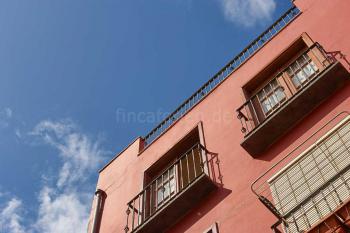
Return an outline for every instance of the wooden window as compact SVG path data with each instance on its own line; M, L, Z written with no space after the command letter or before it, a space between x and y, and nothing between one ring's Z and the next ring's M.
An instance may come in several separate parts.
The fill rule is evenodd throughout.
M284 88L278 83L277 79L274 79L265 86L258 94L259 101L263 110L265 114L266 115L270 114L275 108L279 106L279 104L283 102L286 98L285 99L286 96L284 92Z
M204 172L204 169L201 165L201 161L205 161L204 155L200 145L202 132L200 126L198 125L188 133L167 152L145 172L144 177L144 187L150 186L147 190L146 199L147 206L145 208L146 216L153 213L164 206L180 192L183 190L199 176Z
M163 203L172 195L176 192L176 180L175 171L176 167L171 167L173 168L169 169L167 173L166 173L158 179L157 184L157 198L158 206L159 206Z
M290 99L301 90L330 64L320 46L312 41L304 32L301 37L296 40L275 58L272 62L259 72L243 86L244 94L246 98L246 102L239 108L240 116L245 116L244 120L253 129L262 122Z
M307 55L309 54L303 54L294 62L287 68L287 73L290 78L291 78L292 82L297 89L299 88L312 79L314 75L318 72L318 68L315 64L313 60Z

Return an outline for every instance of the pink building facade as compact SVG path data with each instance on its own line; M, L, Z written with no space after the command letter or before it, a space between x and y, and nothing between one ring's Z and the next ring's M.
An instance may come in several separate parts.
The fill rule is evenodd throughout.
M237 56L147 136L137 138L100 171L88 229L88 233L150 232L185 233L280 232L350 232L350 154L350 60L346 59L350 51L350 2L346 0L295 0L293 7Z

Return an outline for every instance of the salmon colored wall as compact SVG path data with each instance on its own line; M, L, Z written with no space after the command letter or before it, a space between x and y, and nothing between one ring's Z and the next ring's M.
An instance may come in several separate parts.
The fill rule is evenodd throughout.
M223 176L223 186L213 193L199 206L194 209L171 229L169 233L200 233L209 228L214 222L218 222L220 233L250 232L255 233L271 232L270 226L276 222L276 218L259 202L250 190L250 184L263 172L311 134L331 117L344 110L350 110L350 85L343 88L319 107L262 155L255 160L240 146L243 136L240 130L240 123L236 116L235 110L245 101L241 87L269 63L293 41L305 31L316 42L320 43L328 51L340 50L345 55L350 55L350 0L296 0L295 3L303 12L288 26L209 95L163 135L139 155L139 151L141 140L137 139L108 166L100 172L97 188L104 190L107 194L101 227L101 233L122 233L126 223L126 205L136 194L142 190L143 183L143 173L148 168L192 128L202 120L206 146L208 150L218 154L220 170ZM350 65L340 59L344 66L350 71Z

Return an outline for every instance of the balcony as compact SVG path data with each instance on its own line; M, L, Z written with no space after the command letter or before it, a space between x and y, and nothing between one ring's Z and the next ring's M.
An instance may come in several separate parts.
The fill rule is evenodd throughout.
M313 135L265 172L252 184L252 191L265 206L278 218L278 222L272 226L273 232L278 233L282 232L291 233L308 232L312 233L349 232L350 211L350 115L347 111L339 114L313 134Z
M216 185L209 176L209 169L207 156L205 148L201 144L196 144L173 163L154 179L135 197L127 204L127 224L125 228L125 232L140 233L146 233L163 232L174 224L179 220L192 208L206 197L210 193L218 187Z
M263 152L304 117L319 105L341 87L349 80L349 74L342 64L327 54L325 50L317 43L315 43L295 59L284 66L285 68L273 78L262 88L256 91L242 106L237 109L237 116L241 123L242 127L241 131L244 135L244 139L241 145L244 149L254 157L256 157Z

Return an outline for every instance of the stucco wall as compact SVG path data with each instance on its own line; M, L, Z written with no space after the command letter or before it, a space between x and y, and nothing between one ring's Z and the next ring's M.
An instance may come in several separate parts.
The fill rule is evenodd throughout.
M123 232L126 222L126 204L142 189L143 172L149 167L190 130L202 120L204 134L207 150L218 154L220 170L223 176L223 187L208 197L201 205L194 209L170 231L171 233L190 232L194 233L202 232L214 223L218 221L220 233L245 232L271 232L270 226L276 221L275 217L262 206L250 190L250 184L263 172L311 134L326 121L339 112L345 110L350 110L350 85L343 88L325 102L257 159L253 159L240 145L243 138L240 123L236 118L235 111L244 101L243 93L241 87L267 65L293 41L305 31L316 42L320 43L327 51L340 51L346 55L350 54L350 25L350 2L346 0L297 0L293 2L302 9L302 14L267 44L190 112L186 115L161 137L139 155L140 139L135 141L108 166L100 174L97 187L104 190L107 194L101 227L101 233ZM350 67L344 60L339 59L349 71Z

